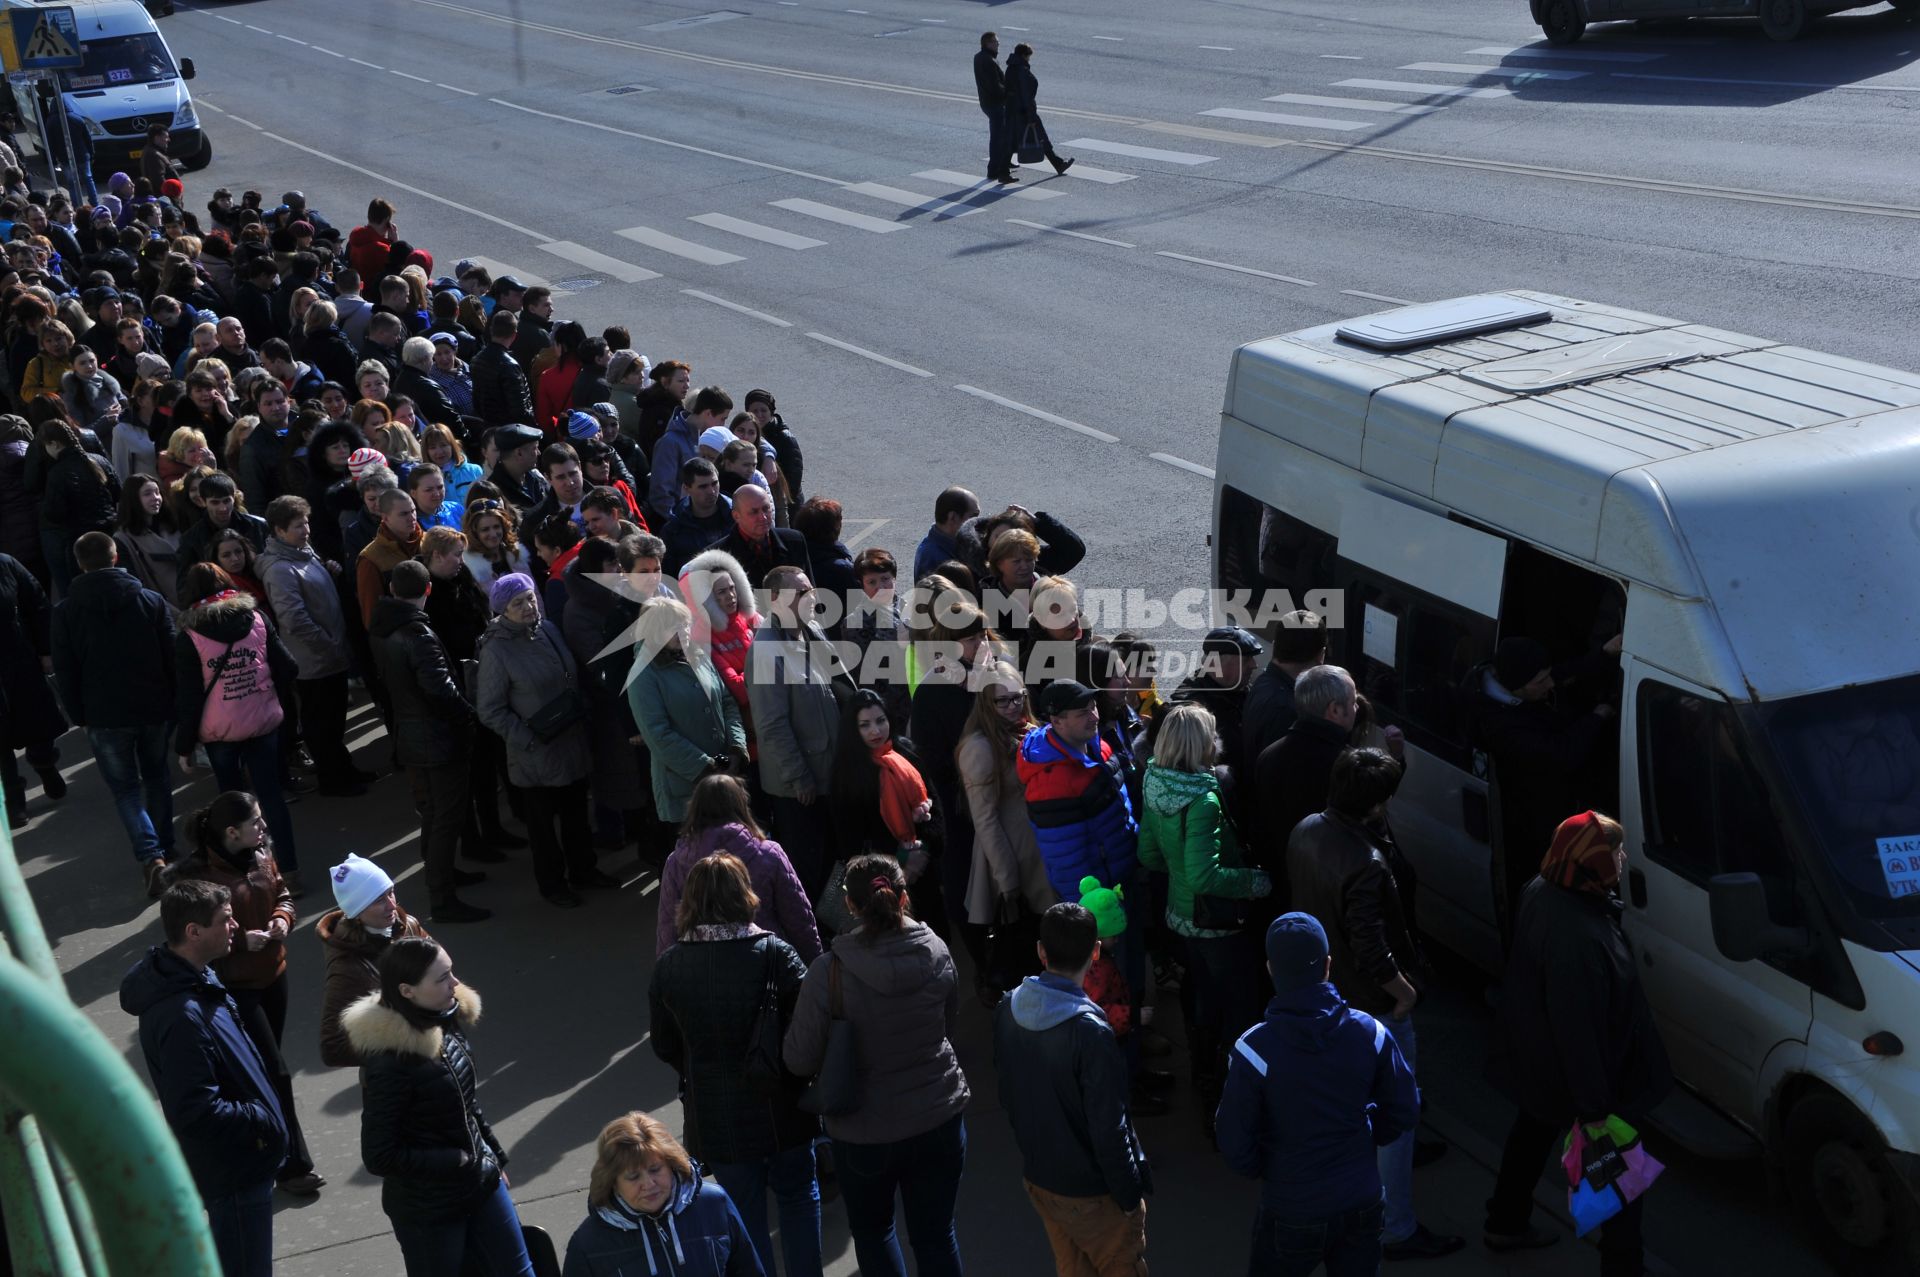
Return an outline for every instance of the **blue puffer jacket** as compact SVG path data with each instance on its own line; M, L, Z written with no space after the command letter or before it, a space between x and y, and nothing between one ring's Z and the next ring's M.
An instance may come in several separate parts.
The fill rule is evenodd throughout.
M675 1175L675 1188L665 1207L655 1216L631 1211L617 1196L609 1205L593 1210L568 1240L562 1277L764 1277L765 1272L734 1203L718 1183L702 1180L697 1162L690 1177Z
M1049 726L1036 726L1027 733L1018 750L1017 769L1025 791L1028 813L1051 887L1065 900L1079 900L1081 879L1091 874L1107 887L1130 881L1137 861L1137 830L1119 763L1106 741L1096 741L1088 753L1069 750Z
M1286 1219L1315 1220L1378 1203L1382 1190L1375 1151L1414 1127L1420 1114L1415 1078L1384 1025L1369 1015L1347 1007L1329 982L1275 996L1262 1023L1243 1033L1234 1048L1215 1124L1220 1155L1239 1174L1263 1180L1262 1207Z

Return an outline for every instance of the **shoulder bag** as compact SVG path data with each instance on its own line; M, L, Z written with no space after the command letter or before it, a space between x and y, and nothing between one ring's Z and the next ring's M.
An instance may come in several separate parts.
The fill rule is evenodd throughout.
M558 657L566 680L566 686L539 709L527 721L527 726L542 743L554 740L588 716L588 706L571 673L567 671L566 656L553 641L546 622L542 620L539 633Z
M742 1070L749 1084L764 1092L775 1091L787 1078L782 1056L783 1039L774 946L770 941L763 946L763 986L750 1030Z
M1214 931L1240 931L1248 925L1252 903L1246 899L1195 892L1193 899L1192 922L1196 928ZM1180 817L1181 847L1184 856L1188 808L1183 808Z
M830 1116L849 1112L859 1106L859 1065L856 1027L845 1018L841 982L841 963L837 955L832 955L829 964L829 1021L826 1048L819 1072L799 1098L798 1105L803 1111L820 1116Z

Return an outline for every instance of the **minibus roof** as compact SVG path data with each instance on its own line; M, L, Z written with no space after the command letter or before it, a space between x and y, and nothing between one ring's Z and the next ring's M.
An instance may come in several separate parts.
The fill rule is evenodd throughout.
M1368 476L1382 492L1395 488L1622 578L1714 602L1753 694L1765 698L1914 671L1909 636L1920 617L1920 376L1723 330L1549 294L1515 291L1396 311L1252 343L1235 352L1225 414Z

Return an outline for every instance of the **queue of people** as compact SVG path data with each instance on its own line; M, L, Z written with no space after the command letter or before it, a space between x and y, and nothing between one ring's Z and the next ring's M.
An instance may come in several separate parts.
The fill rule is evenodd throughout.
M283 1034L300 979L321 984L321 1060L360 1071L361 1164L376 1177L407 1273L532 1272L500 1141L480 1106L486 1031L441 936L492 917L479 892L522 850L543 905L568 911L629 884L608 870L628 854L659 884L646 1028L680 1084L684 1132L631 1112L599 1131L586 1217L567 1245L566 1273L819 1273L824 1185L836 1187L862 1274L961 1273L970 1094L952 1039L970 999L992 1012L995 1064L1031 1200L1061 1274L1145 1272L1153 1120L1168 1113L1176 1035L1206 1134L1229 1166L1265 1182L1250 1272L1360 1272L1461 1247L1418 1222L1411 1171L1446 1147L1419 1139L1415 1010L1428 977L1386 808L1404 769L1399 732L1373 724L1314 613L1287 616L1272 648L1230 626L1206 634L1195 674L1161 700L1148 641L1090 632L1072 576L1088 547L1059 517L945 488L918 545L849 551L823 475L803 491L800 440L767 391L695 387L688 361L641 356L628 331L555 320L551 293L467 261L440 276L382 199L345 235L292 192L276 209L215 196L204 220L163 193L80 214L57 197L28 200L81 251L63 256L12 197L5 361L17 415L0 416L0 460L19 459L0 495L0 670L9 704L4 765L9 822L32 828L20 750L52 803L66 794L56 740L83 726L165 934L122 985L154 1082L204 1196L227 1274L270 1272L272 1193L315 1195L326 1185L295 1108ZM1524 1209L1554 1124L1654 1100L1665 1070L1607 915L1606 826L1598 818L1554 847L1518 910L1502 1035L1526 1080L1485 1242L1496 1251L1551 1243ZM335 906L316 922L325 961L305 973L286 945L304 895L295 800L356 798L383 778L348 751L346 721L357 697L383 726L419 817L424 900L402 909L391 868L350 853L327 870ZM1540 969L1579 963L1611 1047L1600 1070L1541 1013ZM1488 674L1516 737L1542 667L1527 648ZM175 829L172 778L205 766L222 792ZM1637 1272L1638 1214L1610 1230L1606 1272Z

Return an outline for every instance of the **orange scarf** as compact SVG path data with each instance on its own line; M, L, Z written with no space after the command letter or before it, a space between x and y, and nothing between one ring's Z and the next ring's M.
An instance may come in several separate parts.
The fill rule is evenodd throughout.
M895 750L889 740L871 752L879 772L880 814L888 830L899 843L908 844L920 841L913 815L928 796L924 781L915 767Z

